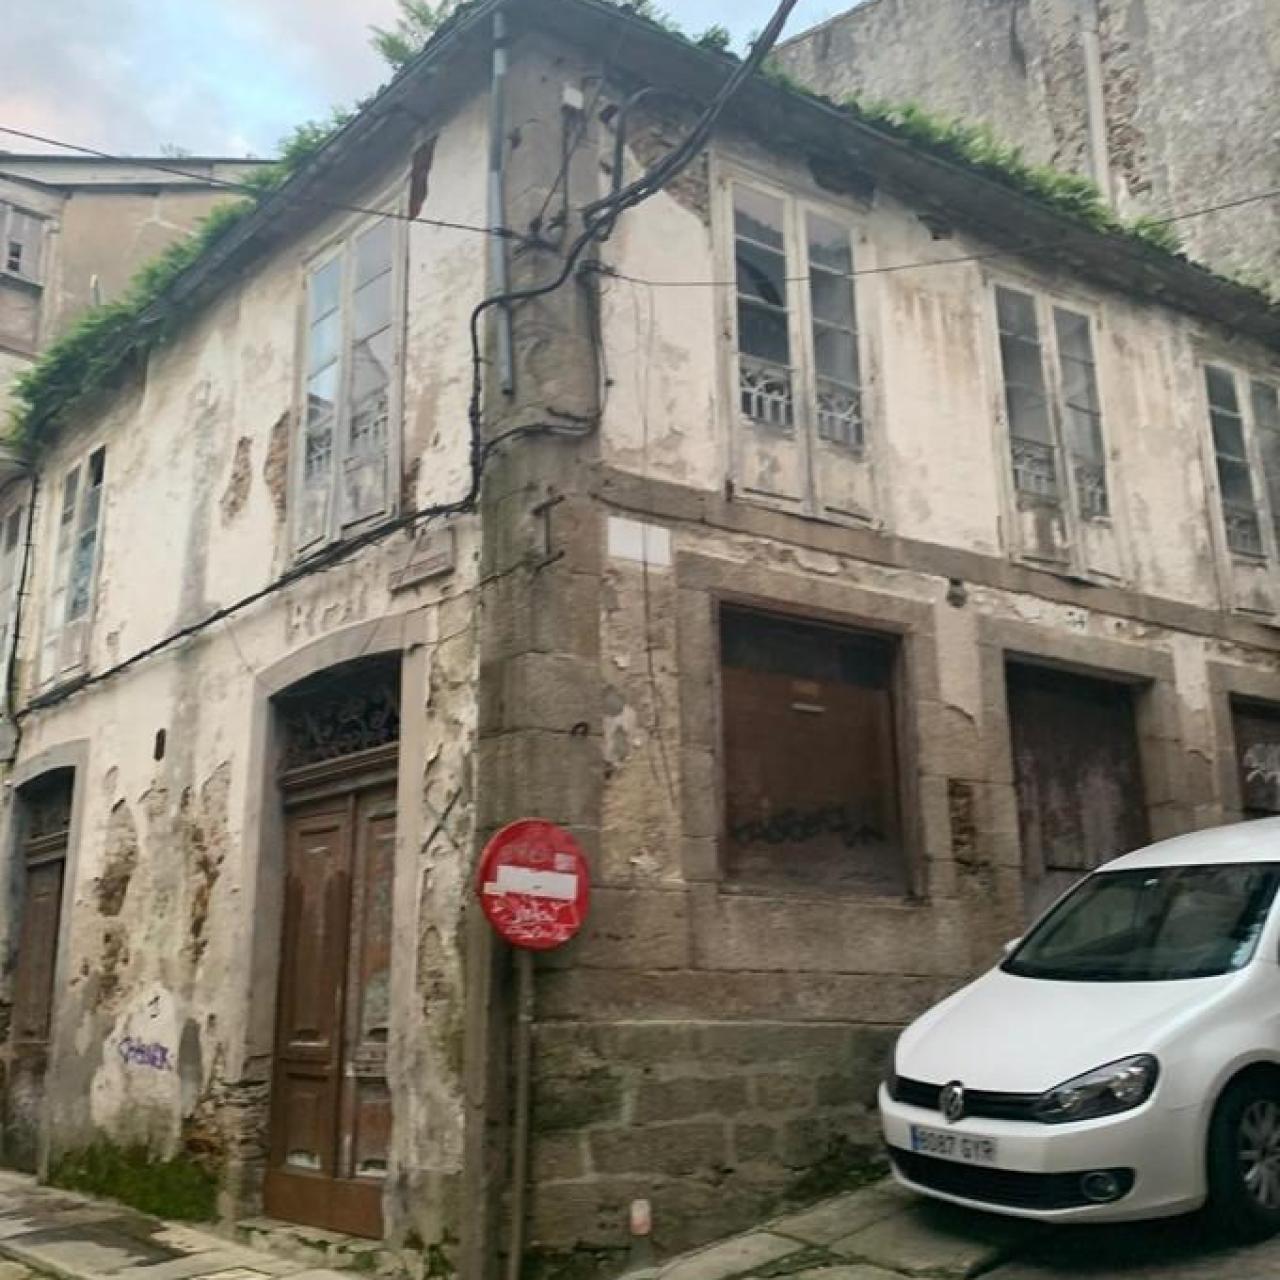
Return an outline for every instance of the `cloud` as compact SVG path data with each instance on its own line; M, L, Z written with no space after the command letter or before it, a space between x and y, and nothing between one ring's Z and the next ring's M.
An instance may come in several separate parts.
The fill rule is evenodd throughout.
M0 45L0 123L114 151L155 151L167 144L194 151L270 153L294 124L367 94L387 73L368 45L368 24L392 21L395 0L94 0L10 0L5 39ZM23 141L0 137L0 147L24 149Z
M370 25L391 26L397 13L395 0L7 0L3 39L0 43L0 123L115 152L155 152L168 145L194 152L271 155L278 141L298 122L327 115L333 105L348 105L376 88L389 74L367 42ZM775 0L674 0L666 6L687 31L695 33L718 21L730 27L739 44L766 22ZM788 36L849 4L848 0L802 0L788 25ZM0 149L30 149L30 143L0 135Z

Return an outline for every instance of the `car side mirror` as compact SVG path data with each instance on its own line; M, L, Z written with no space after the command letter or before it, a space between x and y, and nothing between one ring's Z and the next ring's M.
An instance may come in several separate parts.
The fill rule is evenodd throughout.
M1002 953L1006 958L1014 951L1021 941L1021 937L1017 937L1004 943L1002 949Z

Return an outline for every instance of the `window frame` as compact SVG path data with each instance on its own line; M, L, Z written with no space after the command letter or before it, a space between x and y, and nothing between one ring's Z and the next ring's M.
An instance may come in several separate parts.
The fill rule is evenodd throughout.
M715 154L712 158L716 260L727 287L720 290L718 345L729 468L735 491L742 468L742 431L773 432L800 450L805 493L799 501L745 494L753 500L833 521L865 525L874 521L871 510L839 513L824 509L816 473L824 450L833 450L851 463L867 468L873 460L879 418L878 382L871 338L875 328L874 298L857 277L874 265L873 247L864 235L868 207L853 196L843 204L803 180L785 184L738 160ZM741 409L740 358L736 250L735 193L742 186L783 204L783 250L785 258L787 326L792 382L792 424L789 432L748 417ZM860 438L856 446L820 434L808 228L810 214L845 227L853 275L850 279L859 400Z
M11 654L16 641L17 604L21 584L23 564L30 538L30 493L26 493L0 509L0 680L7 674ZM8 532L16 521L17 540L11 548L8 543Z
M107 444L101 443L77 452L62 469L51 507L52 535L47 542L53 557L45 596L37 663L37 687L48 688L76 678L89 664L89 639L96 613L106 522ZM86 601L84 612L71 619L67 617L79 540L89 531L84 522L87 495L92 487L86 483L97 458L101 458L102 474L96 485L97 505L93 525L93 557L84 590ZM67 483L74 473L76 480L67 544L62 545ZM76 653L68 659L68 649L74 644Z
M1214 500L1214 526L1221 540L1224 552L1229 563L1280 570L1280 510L1273 500L1272 485L1268 478L1255 407L1255 385L1264 385L1275 391L1280 404L1280 370L1265 370L1260 366L1207 349L1197 353L1198 394L1202 435L1207 453L1208 488ZM1232 545L1219 469L1219 452L1213 428L1213 407L1208 388L1208 372L1211 367L1231 377L1243 438L1244 458L1235 460L1247 463L1253 512L1258 526L1260 549L1257 553ZM1274 480L1280 489L1280 474Z
M1109 412L1099 342L1103 327L1103 308L1094 301L1046 287L1041 282L1008 273L987 272L986 277L987 309L1002 449L1004 474L1013 506L1023 503L1054 505L1062 511L1069 531L1083 526L1115 529L1117 522L1117 498L1113 450L1108 437ZM1007 385L1000 316L999 295L1001 290L1026 296L1033 304L1046 409L1057 488L1056 495L1035 494L1018 486L1013 454L1015 437L1007 399ZM1077 465L1088 460L1073 451L1068 426L1068 404L1057 318L1060 311L1084 319L1088 325L1105 505L1105 510L1090 511L1082 501Z
M386 211L380 215L358 214L345 219L300 265L297 314L295 374L293 384L295 410L290 452L288 506L291 556L301 560L397 517L401 504L404 385L407 315L408 240L403 215L403 200L382 198L370 202ZM387 494L382 510L350 521L342 521L340 500L343 465L349 450L354 314L355 245L358 239L384 220L390 225L390 331L392 343L391 371L388 386L386 458ZM309 288L313 275L335 260L341 263L339 314L339 381L333 427L333 453L325 531L308 539L303 537L301 520L306 490L304 480L309 352Z
M36 287L43 288L44 280L45 253L48 240L46 224L47 217L35 210L4 199L0 201L0 275ZM35 247L36 269L34 273L21 268L11 268L8 263L9 247L12 223L15 215L29 219L36 227L36 243Z

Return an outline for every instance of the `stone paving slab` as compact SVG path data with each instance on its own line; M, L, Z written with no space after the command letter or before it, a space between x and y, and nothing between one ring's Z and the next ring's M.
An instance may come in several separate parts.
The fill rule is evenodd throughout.
M134 1211L39 1186L33 1179L5 1172L0 1178L0 1258L0 1280L28 1280L31 1271L65 1280L259 1280L288 1277L292 1280L342 1280L353 1272L336 1267L317 1267L314 1262L280 1257L188 1225L167 1223ZM18 1267L12 1275L2 1268Z
M963 1280L991 1271L1045 1229L1037 1225L930 1202L885 1181L770 1221L757 1230L626 1276L624 1280L795 1280L903 1280L908 1277L928 1277L932 1280Z

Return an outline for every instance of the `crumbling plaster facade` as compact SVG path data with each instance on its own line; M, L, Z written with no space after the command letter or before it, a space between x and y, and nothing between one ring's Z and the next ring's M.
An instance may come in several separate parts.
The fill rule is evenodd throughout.
M1280 162L1274 140L1280 125L1280 11L1268 0L1229 0L1209 5L1164 0L870 0L785 43L776 54L783 69L828 96L920 103L931 111L991 125L997 135L1022 147L1031 161L1096 178L1124 216L1163 216L1212 206L1276 187ZM1190 254L1220 269L1274 282L1280 275L1280 213L1266 200L1176 223L1175 229Z
M806 162L727 128L675 186L624 217L588 272L514 313L514 387L499 388L493 327L486 350L485 428L490 438L519 429L489 460L477 512L453 520L453 572L396 591L409 543L396 533L118 675L23 716L16 788L54 761L76 768L76 810L40 1137L44 1163L99 1136L199 1154L219 1169L228 1216L253 1207L263 1156L279 948L280 820L272 789L272 697L310 674L370 653L399 653L402 667L390 1069L394 1149L384 1202L388 1235L446 1244L461 1273L479 1280L501 1246L508 1185L510 957L467 901L478 846L507 820L534 813L572 829L592 861L592 913L578 941L538 960L528 1249L554 1267L577 1255L609 1267L625 1256L630 1201L650 1199L660 1250L708 1239L845 1170L875 1146L874 1092L897 1027L993 958L1023 923L1025 881L1004 681L1008 657L1105 676L1134 688L1148 826L1155 837L1241 815L1229 696L1280 701L1276 570L1228 555L1217 512L1199 361L1207 352L1274 373L1275 354L1201 322L1043 264L1000 258L962 229L939 238L887 184L843 194L819 185ZM48 584L56 479L74 458L107 444L106 506L88 672L102 671L274 579L291 564L291 503L280 458L296 411L301 267L349 217L335 212L273 247L150 359L145 376L84 410L43 457L21 693L31 697ZM733 603L893 636L902 654L896 705L909 891L890 896L759 888L725 877L719 610ZM746 492L782 455L743 452L732 361L728 184L740 178L803 195L854 228L858 269L921 264L858 278L858 317L869 410L864 454L825 476L848 501L840 518ZM1025 526L1011 486L991 298L998 280L1066 299L1095 317L1113 518L1063 543ZM457 498L468 488L469 310L492 283L483 239L420 224L405 228L404 509ZM600 52L525 34L513 49L504 132L507 225L524 227L564 189L571 211L605 191L621 84L599 81ZM425 214L451 222L485 223L483 94L416 135L436 137ZM681 136L684 120L643 109L631 117L628 177ZM343 199L363 205L405 192L412 145ZM513 287L548 279L566 239L510 254ZM164 1047L173 1069L155 1071L118 1052L125 1037ZM582 142L563 166L563 137L581 124Z

